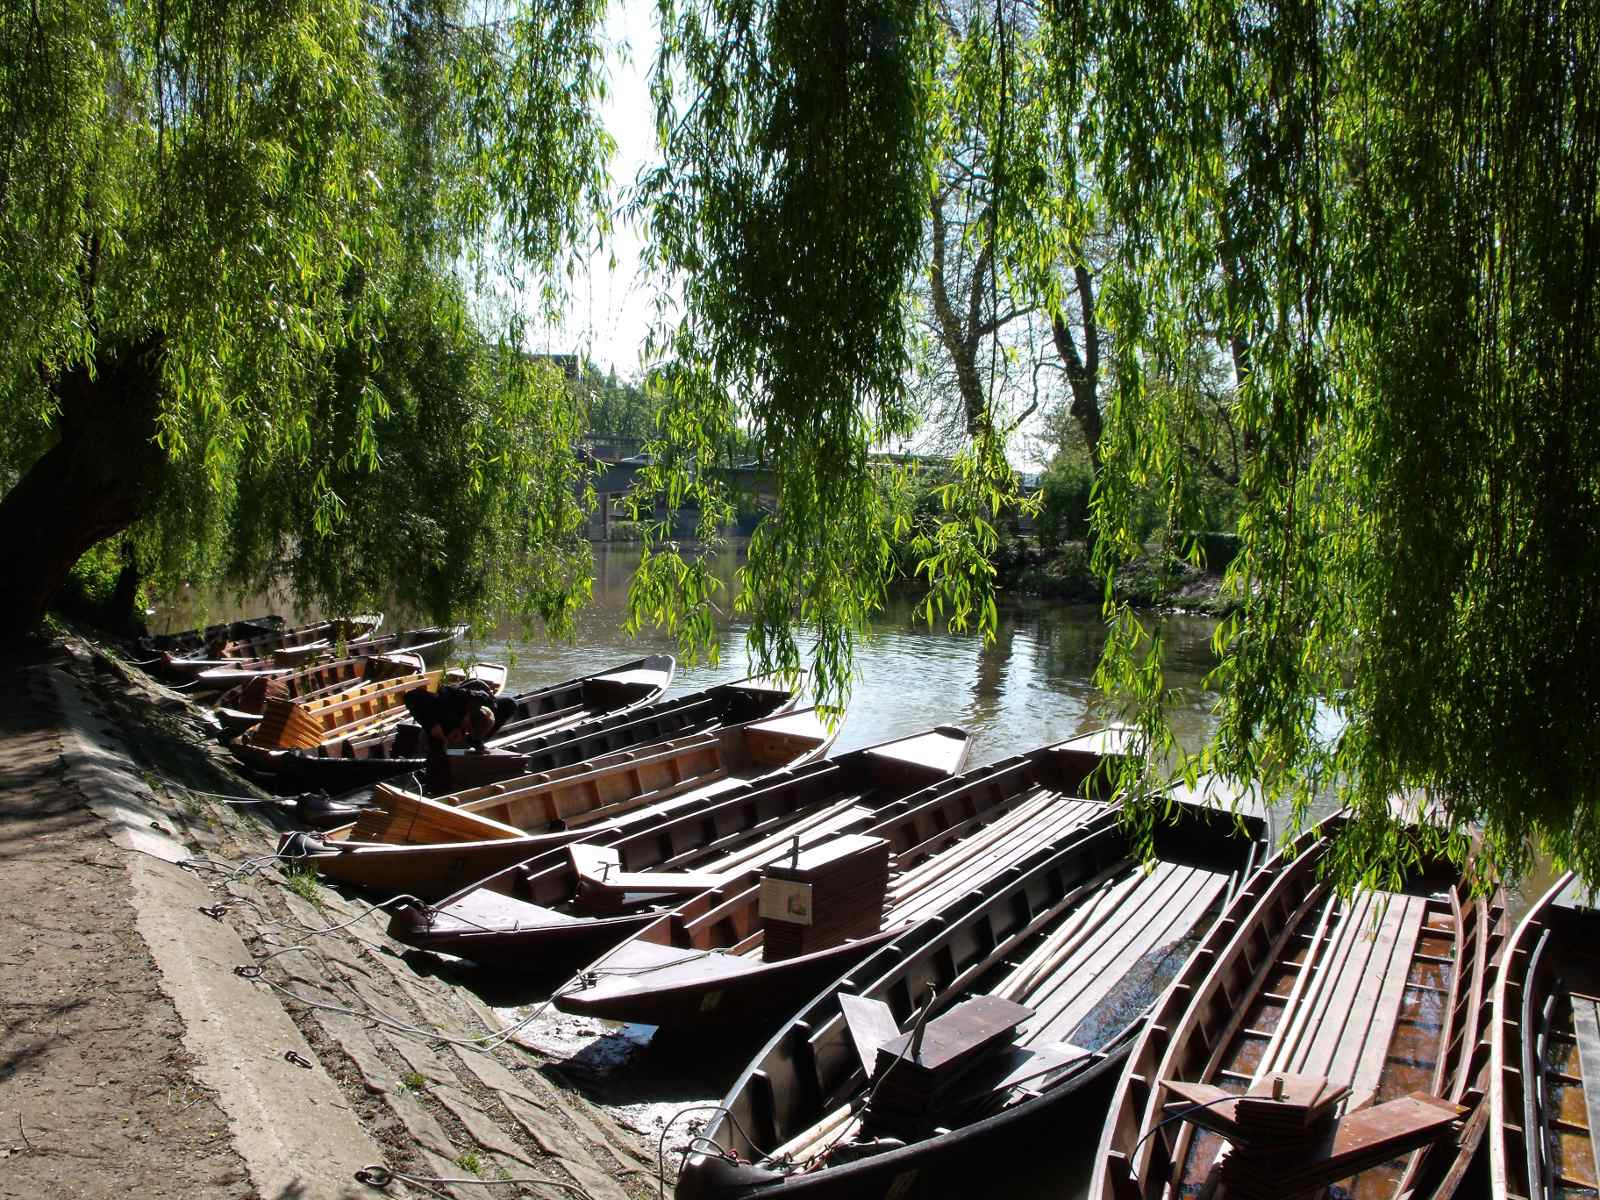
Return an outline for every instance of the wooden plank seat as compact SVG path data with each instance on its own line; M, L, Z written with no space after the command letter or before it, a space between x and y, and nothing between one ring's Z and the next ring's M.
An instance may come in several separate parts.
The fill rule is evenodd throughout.
M1267 864L1219 920L1157 1005L1113 1100L1096 1159L1093 1200L1215 1192L1211 1172L1227 1147L1221 1136L1186 1125L1164 1125L1164 1091L1157 1080L1183 1080L1241 1095L1276 1073L1326 1077L1351 1091L1341 1103L1345 1112L1426 1092L1456 1103L1484 1073L1476 1050L1489 1026L1483 1015L1484 955L1491 953L1504 902L1497 902L1494 916L1443 863L1422 858L1404 888L1393 892L1360 891L1343 900L1319 876L1332 840L1321 835L1343 820L1337 816ZM1452 1141L1398 1161L1348 1159L1362 1175L1339 1183L1342 1194L1392 1196L1399 1189L1454 1187L1471 1157L1459 1161Z

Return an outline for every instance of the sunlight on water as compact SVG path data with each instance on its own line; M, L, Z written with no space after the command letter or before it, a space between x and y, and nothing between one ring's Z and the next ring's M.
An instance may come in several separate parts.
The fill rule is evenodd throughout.
M837 749L853 749L941 724L960 725L975 736L971 761L974 765L1094 728L1105 722L1092 676L1105 636L1098 610L1020 597L1001 602L999 637L988 647L975 635L932 630L915 618L910 597L895 597L876 623L873 639L858 649L856 683ZM476 643L475 656L513 662L510 687L518 691L594 670L602 665L648 653L677 651L672 638L648 632L635 639L626 634L627 580L640 556L634 546L596 546L595 602L581 615L576 639L571 645L517 640L509 628ZM1188 746L1199 746L1211 726L1209 699L1199 691L1203 675L1214 666L1209 641L1214 623L1199 618L1165 618L1169 647L1169 682L1185 692L1175 720L1180 739ZM721 626L718 664L680 665L673 692L688 691L746 675L745 624L733 618ZM719 574L731 583L736 561L731 551L723 557Z

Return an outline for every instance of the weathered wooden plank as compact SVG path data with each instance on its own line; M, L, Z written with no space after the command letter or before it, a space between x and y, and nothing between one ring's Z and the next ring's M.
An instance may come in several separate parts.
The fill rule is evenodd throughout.
M1192 929L1198 917L1220 897L1228 882L1225 874L1195 868L1182 882L1183 888L1155 904L1154 918L1131 928L1119 951L1106 950L1089 961L1082 969L1060 972L1076 983L1071 995L1054 997L1066 1001L1034 1030L1030 1041L1046 1035L1065 1037L1106 1000L1107 995L1122 979L1126 971L1109 969L1116 965L1128 966L1141 961L1155 950Z
M889 1005L881 1001L848 993L841 992L839 998L841 1010L863 1071L870 1075L874 1065L878 1048L898 1036L901 1032Z
M1573 1020L1583 1081L1583 1092L1592 1154L1596 1166L1600 1169L1600 1005L1588 997L1573 995L1571 999Z
M1072 958L1056 961L1042 985L1031 988L1027 1002L1052 1024L1058 1023L1061 1011L1098 982L1098 976L1113 964L1130 965L1138 955L1130 951L1142 931L1162 916L1164 907L1172 901L1194 869L1159 861L1148 875L1136 870L1128 879L1127 902L1102 909L1095 924L1073 948ZM1058 1036L1065 1036L1069 1029L1061 1028Z
M1376 1092L1387 1063L1390 1047L1405 999L1405 988L1425 915L1426 901L1417 897L1394 897L1391 908L1404 904L1382 988L1369 1025L1368 1036L1352 1078L1352 1090L1357 1102L1369 1093Z
M1386 896L1363 895L1358 918L1353 910L1337 972L1331 974L1320 996L1314 1021L1288 1069L1308 1074L1324 1074L1343 1083L1352 1079L1369 1034L1371 1017L1383 982L1383 965L1391 956L1397 916L1393 903L1385 904ZM1374 930L1373 919L1382 911Z

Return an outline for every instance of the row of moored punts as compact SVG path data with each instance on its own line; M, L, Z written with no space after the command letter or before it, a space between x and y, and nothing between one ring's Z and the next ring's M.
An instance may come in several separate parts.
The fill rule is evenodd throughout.
M382 651L355 652L382 619L353 618L294 631L267 617L143 646L168 677L231 682L222 707L240 762L298 788L302 831L285 834L280 853L386 902L398 941L502 971L566 977L553 999L566 1012L704 1034L738 1024L770 1035L682 1157L679 1197L903 1197L969 1191L972 1164L1034 1144L1092 1146L1092 1199L1495 1196L1498 1200L1595 1196L1600 1100L1600 922L1574 879L1561 879L1510 934L1505 896L1475 894L1451 864L1419 853L1401 886L1339 894L1324 875L1338 814L1271 854L1259 804L1217 778L1174 788L1146 862L1106 793L1107 765L1129 747L1123 730L1100 730L969 770L966 732L945 726L829 757L836 731L800 703L802 685L756 677L666 699L674 661L653 655L517 696L484 751L430 752L402 703L405 691L473 676L498 693L506 671L490 663L446 673L437 630L413 631Z

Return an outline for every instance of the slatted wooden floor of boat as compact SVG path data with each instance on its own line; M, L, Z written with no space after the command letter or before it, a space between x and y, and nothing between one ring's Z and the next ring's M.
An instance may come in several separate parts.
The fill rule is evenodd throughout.
M1222 1051L1211 1083L1240 1094L1273 1071L1320 1074L1352 1086L1351 1106L1371 1098L1378 1102L1431 1086L1438 1058L1455 948L1455 921L1447 898L1363 892L1347 901L1330 893L1307 911L1296 933L1254 997L1231 1043ZM1216 1135L1200 1130L1190 1143L1184 1171L1184 1195L1197 1195L1222 1143ZM1366 1172L1332 1190L1335 1196L1378 1197L1390 1195L1400 1175L1399 1163Z
M1027 1022L1027 1045L1078 1041L1074 1031L1108 999L1130 970L1190 935L1207 910L1220 900L1228 883L1228 873L1158 860L1151 872L1130 864L1111 885L1102 887L1054 929L990 991L1033 1009L1036 1015Z
M1126 858L1107 870L1104 885L1092 887L1085 899L1009 952L1012 956L987 975L981 991L1015 1001L1034 1009L1019 1040L1035 1048L1066 1042L1097 1050L1106 1037L1083 1038L1084 1021L1102 1007L1132 973L1143 973L1153 955L1176 949L1172 969L1182 966L1181 943L1197 931L1228 890L1229 872L1158 860L1150 870ZM820 1144L849 1141L862 1131L862 1117L848 1106L835 1110L785 1144L773 1157L789 1154L804 1159ZM1104 806L1045 794L1037 798L1063 804L1062 814L1083 825L1104 813ZM1036 1093L1043 1081L1032 1080L997 1095L980 1116ZM1149 1004L1164 979L1104 1030L1108 1037ZM1041 812L1030 804L1021 815L1022 825L1038 820Z
M968 891L982 886L1034 850L1085 826L1108 811L1104 803L1072 797L1042 787L981 828L896 877L889 888L884 923L889 927L924 919Z
M1569 1197L1595 1196L1597 1191L1595 1137L1600 1127L1600 1041L1600 1007L1594 997L1569 992L1555 997L1548 1024L1543 1028L1537 1058L1541 1068L1540 1091L1550 1174L1546 1182L1554 1195Z

